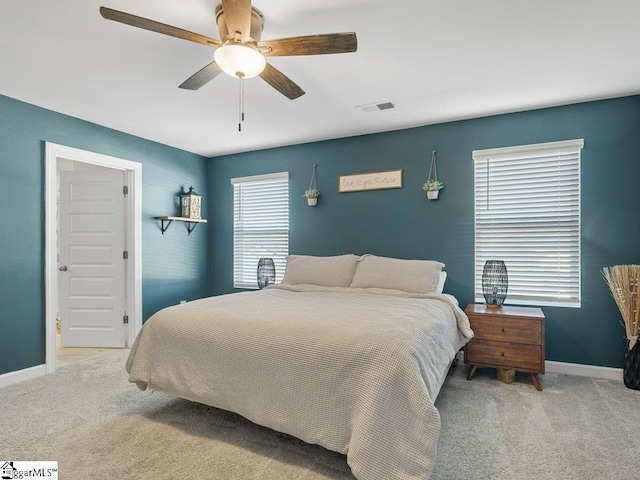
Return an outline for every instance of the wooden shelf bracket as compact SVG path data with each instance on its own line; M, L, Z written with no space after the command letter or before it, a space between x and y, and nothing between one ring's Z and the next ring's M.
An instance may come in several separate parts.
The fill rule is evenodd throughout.
M155 218L161 221L161 231L163 235L174 221L185 222L189 236L195 228L199 223L207 223L207 219L197 219L184 217L166 216L159 216Z

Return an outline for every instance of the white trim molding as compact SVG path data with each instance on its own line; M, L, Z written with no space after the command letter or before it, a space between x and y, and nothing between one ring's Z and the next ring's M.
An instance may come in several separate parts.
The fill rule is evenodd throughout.
M616 368L571 363L552 361L545 361L546 373L555 373L606 379L623 382L622 369ZM7 373L0 375L0 388L42 376L47 373L45 364L21 370Z
M7 373L0 375L0 388L32 379L42 376L46 375L46 365L42 364L37 366L31 367L24 369Z
M581 364L552 361L546 361L545 363L546 373L555 373L606 379L618 381L623 381L623 372L621 368L615 368Z
M289 179L289 172L280 172L278 173L273 173L258 175L249 176L232 178L230 181L231 185L254 182L285 179Z
M63 159L125 171L129 189L127 197L127 220L126 247L129 253L129 265L126 276L128 290L127 299L127 313L129 320L126 336L130 348L142 326L142 167L140 163L52 143L46 141L45 158L45 305L46 317L45 321L46 335L46 374L53 373L56 368L56 321L58 288L57 283L57 237L56 233L57 191L56 173L58 160Z
M497 160L501 159L524 158L530 156L539 157L542 151L544 156L554 156L565 153L571 153L577 150L584 148L584 139L575 139L573 140L561 141L508 147L504 147L480 150L474 150L471 157L475 160L484 160L488 159Z

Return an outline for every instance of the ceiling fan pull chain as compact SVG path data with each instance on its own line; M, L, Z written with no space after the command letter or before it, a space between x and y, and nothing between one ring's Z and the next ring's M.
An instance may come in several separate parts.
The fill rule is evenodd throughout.
M244 78L239 76L239 116L238 131L241 132L241 126L244 121Z
M239 116L238 131L241 132L242 114L242 80L240 77L239 82L239 110L238 112Z

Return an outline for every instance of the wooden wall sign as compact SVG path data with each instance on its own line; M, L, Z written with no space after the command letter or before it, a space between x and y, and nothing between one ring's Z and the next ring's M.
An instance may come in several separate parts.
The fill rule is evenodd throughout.
M374 172L369 172L345 175L341 175L339 178L338 190L340 193L360 191L385 189L402 188L402 169Z

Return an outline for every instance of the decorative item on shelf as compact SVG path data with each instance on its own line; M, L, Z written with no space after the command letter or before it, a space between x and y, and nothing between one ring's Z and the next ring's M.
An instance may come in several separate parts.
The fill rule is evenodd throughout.
M316 179L316 169L317 165L314 164L313 167L311 179L309 188L305 191L304 195L307 199L309 206L314 206L317 204L317 200L320 193L317 188Z
M640 303L638 298L640 294L640 265L619 265L603 268L602 273L621 314L626 333L627 343L624 360L623 371L623 378L625 387L636 390L640 390L640 343L638 339L640 332Z
M259 289L262 289L267 286L271 285L275 283L275 266L274 262L272 258L261 258L258 263L257 272L257 280Z
M439 192L444 186L442 182L438 181L437 175L436 154L435 149L432 153L430 166L428 174L427 181L423 183L422 189L426 191L427 198L431 200L439 199Z
M507 295L508 285L508 273L504 261L498 260L487 260L483 268L482 281L482 286L483 294L487 307L498 308L502 306Z
M202 197L195 192L191 186L188 192L180 195L181 199L180 203L181 209L180 217L174 216L159 216L155 218L161 221L161 231L163 235L172 223L176 221L185 223L189 236L199 223L207 223L207 220L201 218L201 201Z
M195 192L192 186L189 188L189 192L181 195L181 216L184 218L197 219L201 219L201 201L202 197Z

